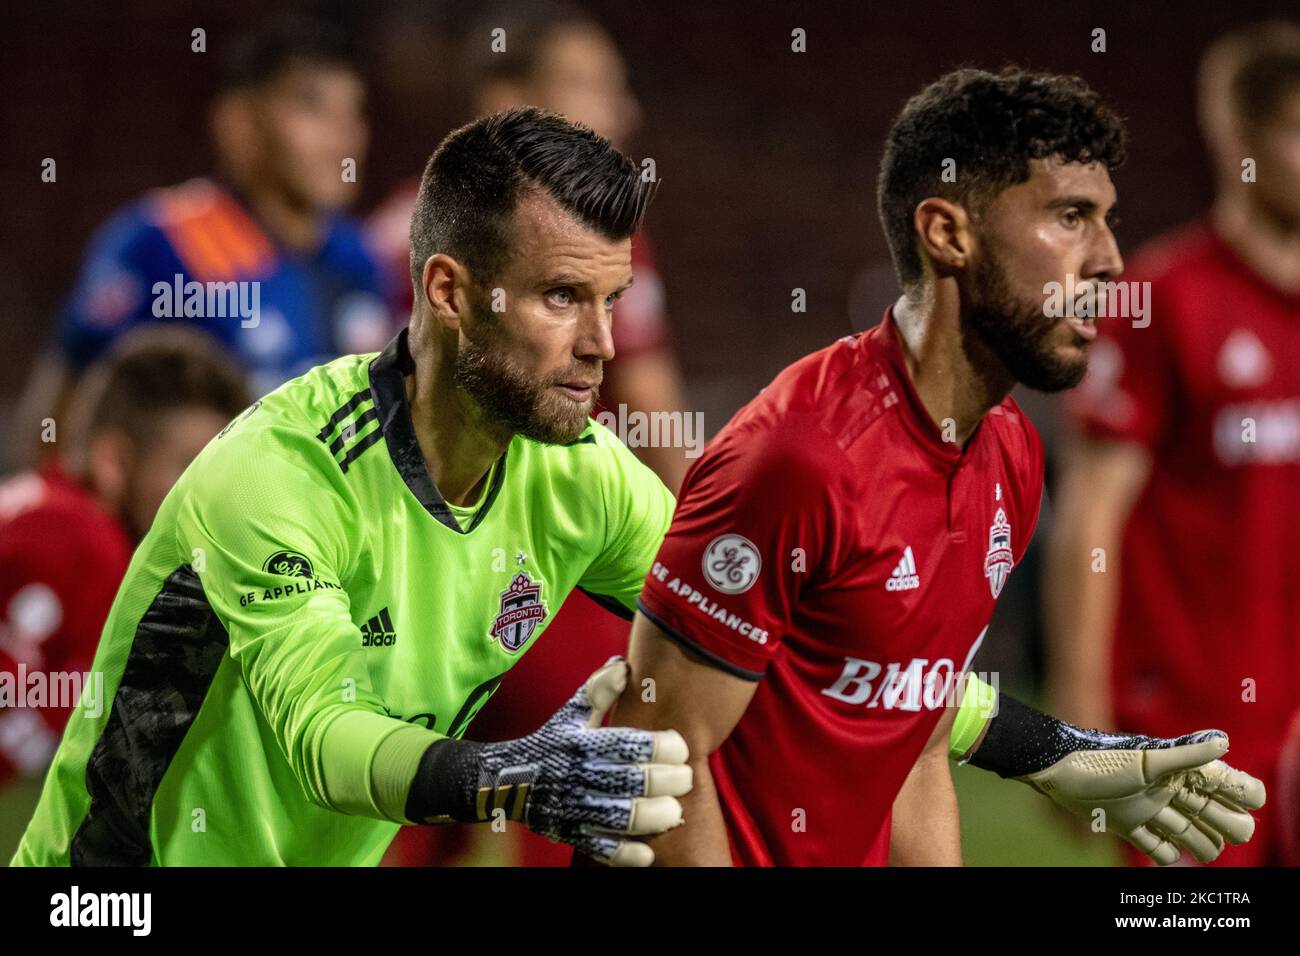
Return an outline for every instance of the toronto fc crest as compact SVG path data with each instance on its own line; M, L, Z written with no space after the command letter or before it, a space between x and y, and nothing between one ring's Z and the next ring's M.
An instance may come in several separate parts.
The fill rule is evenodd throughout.
M529 639L537 627L547 617L547 609L541 598L542 583L533 581L527 573L521 571L515 575L510 584L500 596L500 610L491 628L489 636L500 643L502 648L512 653L518 651Z
M1013 566L1013 557L1011 547L1011 528L1003 508L998 508L989 532L989 548L984 564L984 574L988 579L993 599L998 597Z

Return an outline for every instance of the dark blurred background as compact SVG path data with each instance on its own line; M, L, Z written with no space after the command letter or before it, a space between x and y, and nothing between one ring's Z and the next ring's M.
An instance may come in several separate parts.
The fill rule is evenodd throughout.
M1045 4L1041 2L885 4L831 3L636 3L594 0L584 4L620 43L646 116L631 151L655 159L663 185L649 218L667 291L673 331L695 408L703 409L710 434L790 359L854 328L849 299L859 272L888 258L874 208L874 179L884 130L907 96L951 66L1015 64L1082 74L1130 120L1131 159L1118 176L1126 247L1198 212L1209 199L1210 178L1195 125L1194 80L1197 57L1210 39L1231 26L1279 13L1278 2ZM5 215L0 220L0 347L19 370L43 342L91 231L110 211L146 190L201 174L212 165L205 113L222 39L267 12L266 3L92 5L59 1L9 9L1 70ZM478 4L437 0L416 3L318 4L307 7L349 27L366 54L373 142L355 212L366 212L396 184L416 173L445 132L471 117L452 51ZM23 384L20 373L0 380L0 403L11 404ZM58 159L58 183L39 180L44 156ZM808 312L791 314L791 288L807 290ZM190 53L190 31L205 28L209 52ZM856 305L873 323L888 302L881 298ZM807 53L791 53L791 29L807 30ZM1106 29L1107 52L1090 53L1092 29Z

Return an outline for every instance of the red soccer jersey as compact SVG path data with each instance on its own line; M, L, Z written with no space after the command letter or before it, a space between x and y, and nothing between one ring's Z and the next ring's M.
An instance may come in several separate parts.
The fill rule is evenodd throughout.
M53 687L59 674L88 673L105 620L132 555L132 544L124 528L98 505L93 496L51 462L41 473L25 473L0 484L0 672L7 672L10 691L17 695L22 684L21 700L0 699L0 785L17 773L43 773L72 708L43 697L31 698L37 686L32 675L38 675L45 688Z
M680 642L734 675L761 681L746 713L710 760L736 863L743 865L882 865L887 861L891 804L938 722L957 675L969 665L987 627L998 594L1033 533L1041 498L1044 454L1036 431L1009 397L987 415L964 448L944 439L910 383L891 313L880 326L815 352L786 369L723 429L688 473L673 523L642 593L641 610Z
M1151 282L1149 325L1134 328L1132 319L1103 320L1085 381L1070 403L1087 435L1137 443L1150 451L1154 468L1124 530L1113 662L1115 713L1124 729L1164 736L1214 726L1231 735L1231 762L1271 784L1275 761L1292 714L1300 705L1300 390L1300 296L1284 294L1261 279L1205 225L1194 225L1150 246L1136 257L1124 279ZM1272 808L1264 807L1253 842L1225 852L1224 862L1245 862L1250 855L1267 853Z

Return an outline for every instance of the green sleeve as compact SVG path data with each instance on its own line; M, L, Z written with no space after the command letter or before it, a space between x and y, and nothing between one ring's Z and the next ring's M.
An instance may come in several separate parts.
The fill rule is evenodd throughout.
M292 429L269 425L233 431L207 460L178 511L178 544L190 557L211 607L229 637L229 653L305 794L317 805L342 812L400 821L400 811L418 762L416 732L427 745L441 736L389 717L371 684L344 586L362 542L355 500L341 472L323 444Z
M635 611L636 601L670 524L676 503L672 494L654 472L638 460L615 436L602 426L595 426L598 450L602 453L601 474L605 512L603 519L605 534L603 548L578 583L583 590L623 609L628 617Z

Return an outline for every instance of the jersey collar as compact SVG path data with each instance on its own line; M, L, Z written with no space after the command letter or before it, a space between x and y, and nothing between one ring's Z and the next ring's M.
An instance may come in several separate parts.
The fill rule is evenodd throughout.
M906 427L921 447L944 463L955 465L961 461L964 453L974 448L982 430L982 420L976 427L964 448L956 443L944 440L940 426L934 421L922 402L908 371L892 305L886 309L878 334L874 336L876 350L892 373L900 399L899 403L901 415Z
M468 528L462 528L430 476L416 437L404 380L406 375L413 374L415 365L408 348L408 328L403 328L369 365L371 390L390 457L407 487L433 518L457 533L468 533L478 526L491 507L503 483L509 449L501 458L485 497Z

